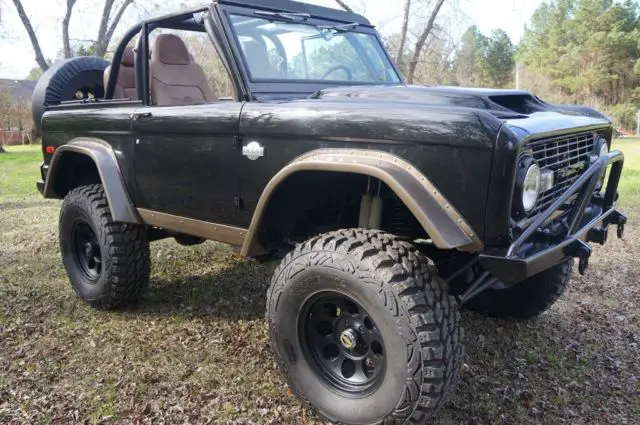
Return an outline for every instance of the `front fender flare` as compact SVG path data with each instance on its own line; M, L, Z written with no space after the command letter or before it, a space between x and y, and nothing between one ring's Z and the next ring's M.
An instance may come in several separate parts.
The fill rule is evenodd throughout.
M89 157L95 164L106 195L113 220L119 222L138 224L143 223L132 202L126 189L114 151L108 143L96 138L77 138L57 148L55 153L50 162L43 194L45 198L59 199L63 197L55 191L56 176L65 154L72 152Z
M324 171L357 173L377 178L386 184L410 210L438 248L474 252L482 251L484 247L483 243L472 228L455 208L423 174L404 159L387 152L355 149L319 149L307 153L292 161L270 180L263 192L255 210L247 235L240 253L246 256L256 256L264 252L258 237L258 232L270 200L278 186L290 176L301 171Z

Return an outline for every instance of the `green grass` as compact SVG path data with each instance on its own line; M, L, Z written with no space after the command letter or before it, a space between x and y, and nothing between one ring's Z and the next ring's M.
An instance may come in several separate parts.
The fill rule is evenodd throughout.
M622 151L625 155L625 163L622 178L619 189L621 198L620 202L621 206L628 206L635 207L640 205L640 138L627 138L623 139L615 139L612 148Z
M94 311L79 300L70 286L58 253L57 219L60 201L44 201L35 188L41 156L40 147L10 147L0 159L0 424L82 423L91 424L176 423L318 425L324 423L303 408L288 391L269 349L265 319L265 292L274 266L242 259L224 245L209 242L197 247L181 247L170 239L153 243L151 285L140 306L119 312ZM640 311L636 305L640 295L640 261L640 225L631 218L625 241L612 238L605 248L595 246L588 276L576 276L561 300L537 320L521 324L463 312L467 354L457 387L432 424L481 424L556 425L597 423L640 424L640 362ZM623 208L640 212L640 140L627 139L613 143L627 155L620 194Z
M40 180L40 176L39 165L42 161L42 153L40 145L32 145L30 146L10 146L5 148L6 153L0 154L0 202L17 201L38 197L40 195L36 188L36 181Z

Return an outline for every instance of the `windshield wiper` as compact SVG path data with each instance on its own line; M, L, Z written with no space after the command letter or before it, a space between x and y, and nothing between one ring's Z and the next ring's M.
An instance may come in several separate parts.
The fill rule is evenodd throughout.
M325 30L344 31L348 31L348 30L356 28L360 26L360 24L356 22L353 23L352 23L341 25L319 26L316 27L320 30Z
M282 12L277 12L263 11L258 10L253 12L256 15L267 16L278 17L287 19L292 20L304 20L312 17L307 13Z

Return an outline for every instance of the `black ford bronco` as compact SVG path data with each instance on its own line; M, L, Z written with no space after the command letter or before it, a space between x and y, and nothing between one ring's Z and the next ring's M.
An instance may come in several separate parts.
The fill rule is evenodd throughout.
M624 155L610 150L613 126L602 114L585 107L552 105L524 91L407 86L372 25L360 15L284 0L217 0L210 6L142 22L126 33L110 64L98 58L80 57L56 64L41 78L35 93L33 110L42 135L44 159L38 187L45 197L63 199L59 223L61 257L75 292L95 307L116 308L138 301L150 279L150 242L167 237L188 245L213 240L237 246L243 255L260 259L283 258L268 288L267 312L270 342L289 385L302 402L333 422L348 424L420 424L431 418L452 390L463 360L463 337L459 309L464 307L502 318L526 319L542 313L558 299L568 284L576 258L580 273L586 272L593 243L605 244L611 225L622 238L626 217L615 208Z

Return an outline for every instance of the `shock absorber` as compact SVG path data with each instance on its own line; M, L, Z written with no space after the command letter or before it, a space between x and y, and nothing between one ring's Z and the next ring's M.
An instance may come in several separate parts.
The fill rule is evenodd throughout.
M369 228L369 219L371 210L372 202L372 197L370 193L371 185L371 177L369 177L367 184L367 189L366 193L362 196L360 208L359 222L358 227L363 228Z
M378 186L377 195L373 198L370 209L369 220L369 228L376 229L381 229L383 209L383 201L380 195L381 189L381 181L378 181Z

